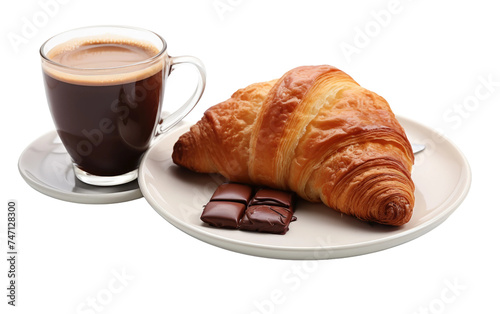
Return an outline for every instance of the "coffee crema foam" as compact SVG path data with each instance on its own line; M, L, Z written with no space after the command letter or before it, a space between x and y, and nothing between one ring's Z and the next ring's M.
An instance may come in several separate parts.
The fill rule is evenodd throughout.
M165 64L165 56L157 56L160 50L151 43L117 35L108 35L79 38L74 39L54 47L46 54L47 58L57 64L43 60L42 65L44 72L56 79L79 85L113 85L136 81L149 77L162 70ZM156 56L153 60L148 60Z

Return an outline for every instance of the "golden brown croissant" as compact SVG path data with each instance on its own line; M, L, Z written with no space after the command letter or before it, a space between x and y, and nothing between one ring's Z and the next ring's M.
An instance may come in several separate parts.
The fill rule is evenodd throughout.
M201 120L186 133L182 135L174 146L173 161L177 164L197 172L210 173L219 173L231 181L263 185L295 192L304 199L314 202L322 202L332 208L360 219L391 225L402 225L410 220L414 204L414 185L411 178L411 170L414 158L410 144L403 129L395 117L386 101L380 96L359 86L350 76L334 67L325 65L298 67L288 72L278 80L253 84L234 93L231 98L208 109Z

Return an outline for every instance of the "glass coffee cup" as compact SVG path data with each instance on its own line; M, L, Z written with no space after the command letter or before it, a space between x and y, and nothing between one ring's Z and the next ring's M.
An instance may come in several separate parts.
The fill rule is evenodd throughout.
M189 56L172 57L167 54L165 40L156 33L143 29L119 26L93 26L68 31L52 37L41 46L40 50L46 94L51 114L61 141L72 159L74 172L78 179L92 185L107 186L123 184L136 179L141 158L155 137L168 131L192 110L202 96L205 86L206 78L204 66L197 58ZM197 69L198 82L195 90L186 103L171 113L162 113L162 103L165 84L170 73L181 64L191 64Z

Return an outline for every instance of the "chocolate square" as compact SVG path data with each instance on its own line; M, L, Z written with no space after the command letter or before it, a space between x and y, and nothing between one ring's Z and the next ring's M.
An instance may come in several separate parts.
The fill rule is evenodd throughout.
M284 234L288 231L290 222L296 219L293 215L294 205L294 193L266 188L261 188L252 199L253 187L244 184L230 183L226 183L219 186L204 209L201 216L201 220L215 227L236 229L269 233Z
M258 190L253 198L250 203L250 205L265 205L278 206L288 208L293 211L292 205L293 203L293 193L278 190L274 190L266 188L261 188L263 189Z
M242 230L281 234L285 234L289 229L289 225L293 217L293 213L286 208L277 206L263 205L256 205L252 206L249 206L242 217L239 228Z
M231 183L226 183L219 186L212 196L211 201L223 201L238 202L242 203L246 205L248 204L252 195L252 189L250 186L241 184Z
M240 220L246 208L245 204L235 202L215 201L210 201L205 207L201 216L201 220L215 227L237 229L239 225Z

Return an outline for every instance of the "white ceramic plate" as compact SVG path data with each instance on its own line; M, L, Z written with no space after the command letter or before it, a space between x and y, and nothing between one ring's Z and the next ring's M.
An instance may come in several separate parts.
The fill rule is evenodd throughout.
M137 180L124 184L116 186L95 186L84 183L77 179L74 173L70 156L66 151L55 130L43 135L34 141L24 150L19 159L18 166L21 175L30 186L42 193L55 198L67 201L80 203L99 204L104 204L128 201L142 197Z
M141 164L139 176L139 185L144 196L154 209L171 224L190 235L208 243L237 252L264 257L288 259L328 259L360 255L386 249L407 242L424 234L439 225L457 208L467 195L471 181L471 172L466 159L456 146L427 127L408 119L398 117L411 142L427 144L426 150L416 156L416 161L412 176L416 186L416 202L413 216L409 223L401 227L393 227L369 224L336 212L321 204L313 204L302 200L298 201L295 214L297 221L291 223L289 232L284 235L278 235L221 229L208 226L200 220L201 211L219 184L225 181L222 177L214 175L197 174L181 168L173 164L171 157L173 147L179 136L188 130L188 126L183 126L159 139L144 156Z

